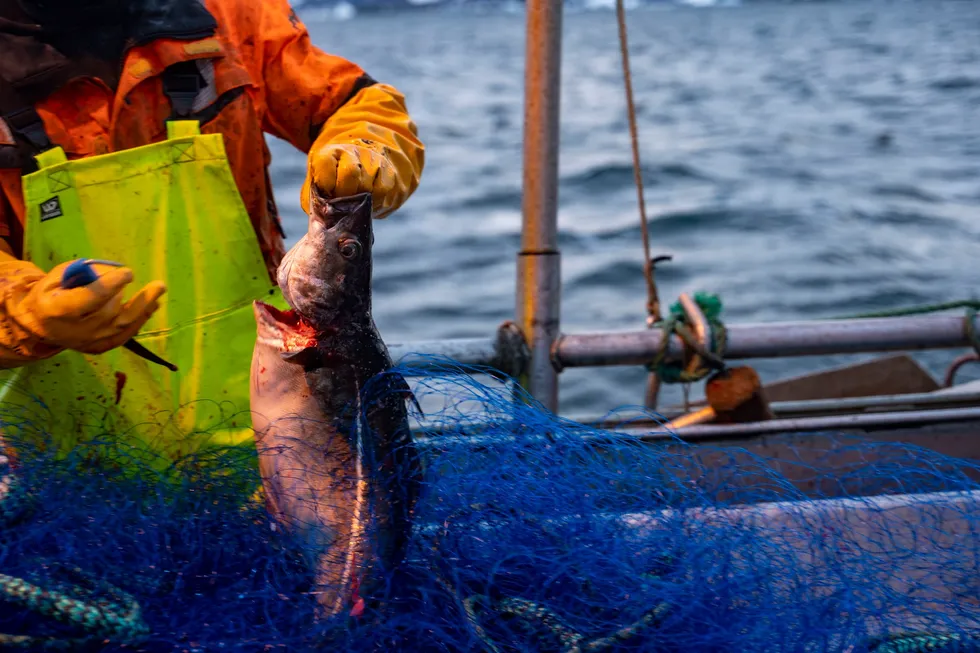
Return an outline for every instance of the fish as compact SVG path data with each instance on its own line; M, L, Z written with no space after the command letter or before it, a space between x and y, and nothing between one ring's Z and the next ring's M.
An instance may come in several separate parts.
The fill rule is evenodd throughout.
M257 331L251 369L250 396L252 422L265 501L274 526L295 537L311 570L321 619L343 613L359 618L368 609L381 609L383 590L406 554L422 478L422 467L408 421L408 402L419 405L405 379L392 370L393 363L372 317L372 249L374 242L371 194L327 199L312 183L307 233L287 252L277 270L277 281L290 310L281 310L260 300L253 303Z

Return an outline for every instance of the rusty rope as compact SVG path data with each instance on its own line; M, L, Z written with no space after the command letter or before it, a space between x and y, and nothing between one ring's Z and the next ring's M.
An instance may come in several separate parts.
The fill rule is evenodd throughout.
M654 275L655 262L650 253L650 240L644 195L639 143L635 106L632 89L624 0L617 0L616 7L625 88L629 127L631 138L634 174L640 217L640 224L643 243L644 259L644 272L647 288L647 309L650 324L661 321L661 315L658 295Z

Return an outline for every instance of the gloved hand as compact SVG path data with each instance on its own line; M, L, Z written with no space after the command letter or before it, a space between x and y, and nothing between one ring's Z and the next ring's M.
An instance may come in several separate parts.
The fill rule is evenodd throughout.
M60 288L62 273L69 263L62 263L46 274L32 263L19 260L6 252L0 250L0 367L13 367L51 356L67 348L89 354L99 354L120 346L136 335L159 306L158 300L166 290L162 282L150 282L127 302L122 301L122 291L133 279L132 270L97 264L91 266L100 278L89 285L68 290Z
M343 197L365 192L373 193L373 217L383 218L401 206L417 187L424 164L424 147L418 139L416 127L406 110L403 96L389 85L376 84L363 89L333 114L325 123L309 152L307 176L301 194L301 206L309 213L310 184L315 183L322 194L328 197Z

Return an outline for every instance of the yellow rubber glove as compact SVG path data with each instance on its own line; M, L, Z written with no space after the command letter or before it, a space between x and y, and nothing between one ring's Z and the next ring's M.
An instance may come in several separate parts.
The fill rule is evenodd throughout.
M99 279L87 286L65 290L60 287L62 274L69 263L62 263L46 274L32 263L17 259L4 248L0 248L0 367L11 368L51 356L67 348L89 354L100 354L120 346L137 334L159 305L158 300L166 290L163 282L150 282L127 302L122 302L122 291L133 279L132 270L97 264L92 266Z
M310 183L315 183L321 193L328 197L344 197L371 191L373 198L373 216L381 219L401 206L417 188L424 165L424 146L418 138L416 126L407 112L404 96L391 86L375 84L361 90L326 121L309 152L307 176L301 194L301 207L309 214Z

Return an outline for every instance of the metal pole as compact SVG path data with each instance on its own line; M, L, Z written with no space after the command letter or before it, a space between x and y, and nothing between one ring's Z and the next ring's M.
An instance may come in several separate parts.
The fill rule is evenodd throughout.
M802 322L727 325L728 343L725 356L729 360L888 352L972 347L966 332L964 317L947 315L845 320L821 320ZM433 368L443 361L433 361L430 357L446 357L464 365L494 366L508 374L518 374L527 369L527 354L516 344L506 344L509 338L503 338L498 337L394 343L388 347L393 359L420 369ZM663 333L658 330L561 335L554 348L554 358L560 366L575 367L643 365L651 360L659 350ZM667 350L667 361L683 360L685 346L679 337L673 336ZM980 332L980 318L974 318L975 328Z
M522 381L532 395L549 410L558 411L558 378L551 357L552 346L559 334L560 290L560 260L557 235L557 208L562 0L528 0L526 4L527 21L526 42L522 247L518 257L516 307L517 322L530 346L530 365Z
M688 442L742 439L756 436L853 430L888 427L911 428L925 424L971 423L980 422L980 408L976 407L942 409L880 412L779 419L763 422L717 425L696 425L668 432L659 424L623 425L613 426L603 431L590 431L585 425L582 432L574 435L584 441L597 443L627 439L635 439L646 442L668 442L680 440ZM476 450L482 447L505 447L518 440L523 444L552 444L553 433L528 433L519 435L483 434L478 433L465 437L464 443ZM419 433L414 440L424 448L441 446L445 441L444 436Z
M781 420L801 420L842 416L846 419L855 414L881 414L892 415L904 412L919 416L940 414L931 411L967 408L976 411L980 403L980 392L936 392L849 398L772 402L770 407L775 416ZM664 438L668 437L661 425L661 420L643 416L636 418L625 417L621 420L611 419L607 416L570 414L565 416L572 421L590 428L634 434L657 433ZM454 421L451 425L452 432L464 432L469 436L483 435L487 424L475 417L474 421ZM444 432L441 425L427 425L425 429L415 431L418 437L440 436ZM691 425L678 432L686 439L695 427ZM683 413L663 413L663 418L674 418ZM714 425L719 428L731 429L739 425ZM756 424L769 425L772 420ZM885 408L895 409L884 413Z
M817 320L808 322L728 325L725 358L729 360L846 354L954 348L972 346L964 328L966 318L959 316L915 316L906 317L842 320ZM555 346L555 361L562 367L622 366L645 364L657 355L663 335L658 329L628 332L564 335ZM675 335L670 342L667 353L670 360L679 360L684 350L684 343ZM974 317L976 329L980 329L980 323Z
M417 369L416 375L430 374L434 372L446 374L479 372L484 371L501 373L512 378L518 378L525 374L530 357L526 341L515 323L508 321L499 327L495 338L472 338L436 341L418 341L410 343L388 345L391 358L404 368L403 373L410 376ZM472 368L491 368L486 370Z
M863 413L779 419L764 422L718 425L695 425L673 431L676 436L684 440L689 440L805 432L838 431L853 429L892 427L914 427L920 424L930 424L980 421L980 407L959 408ZM637 436L643 440L660 440L674 437L656 424L645 428L628 426L615 432Z

